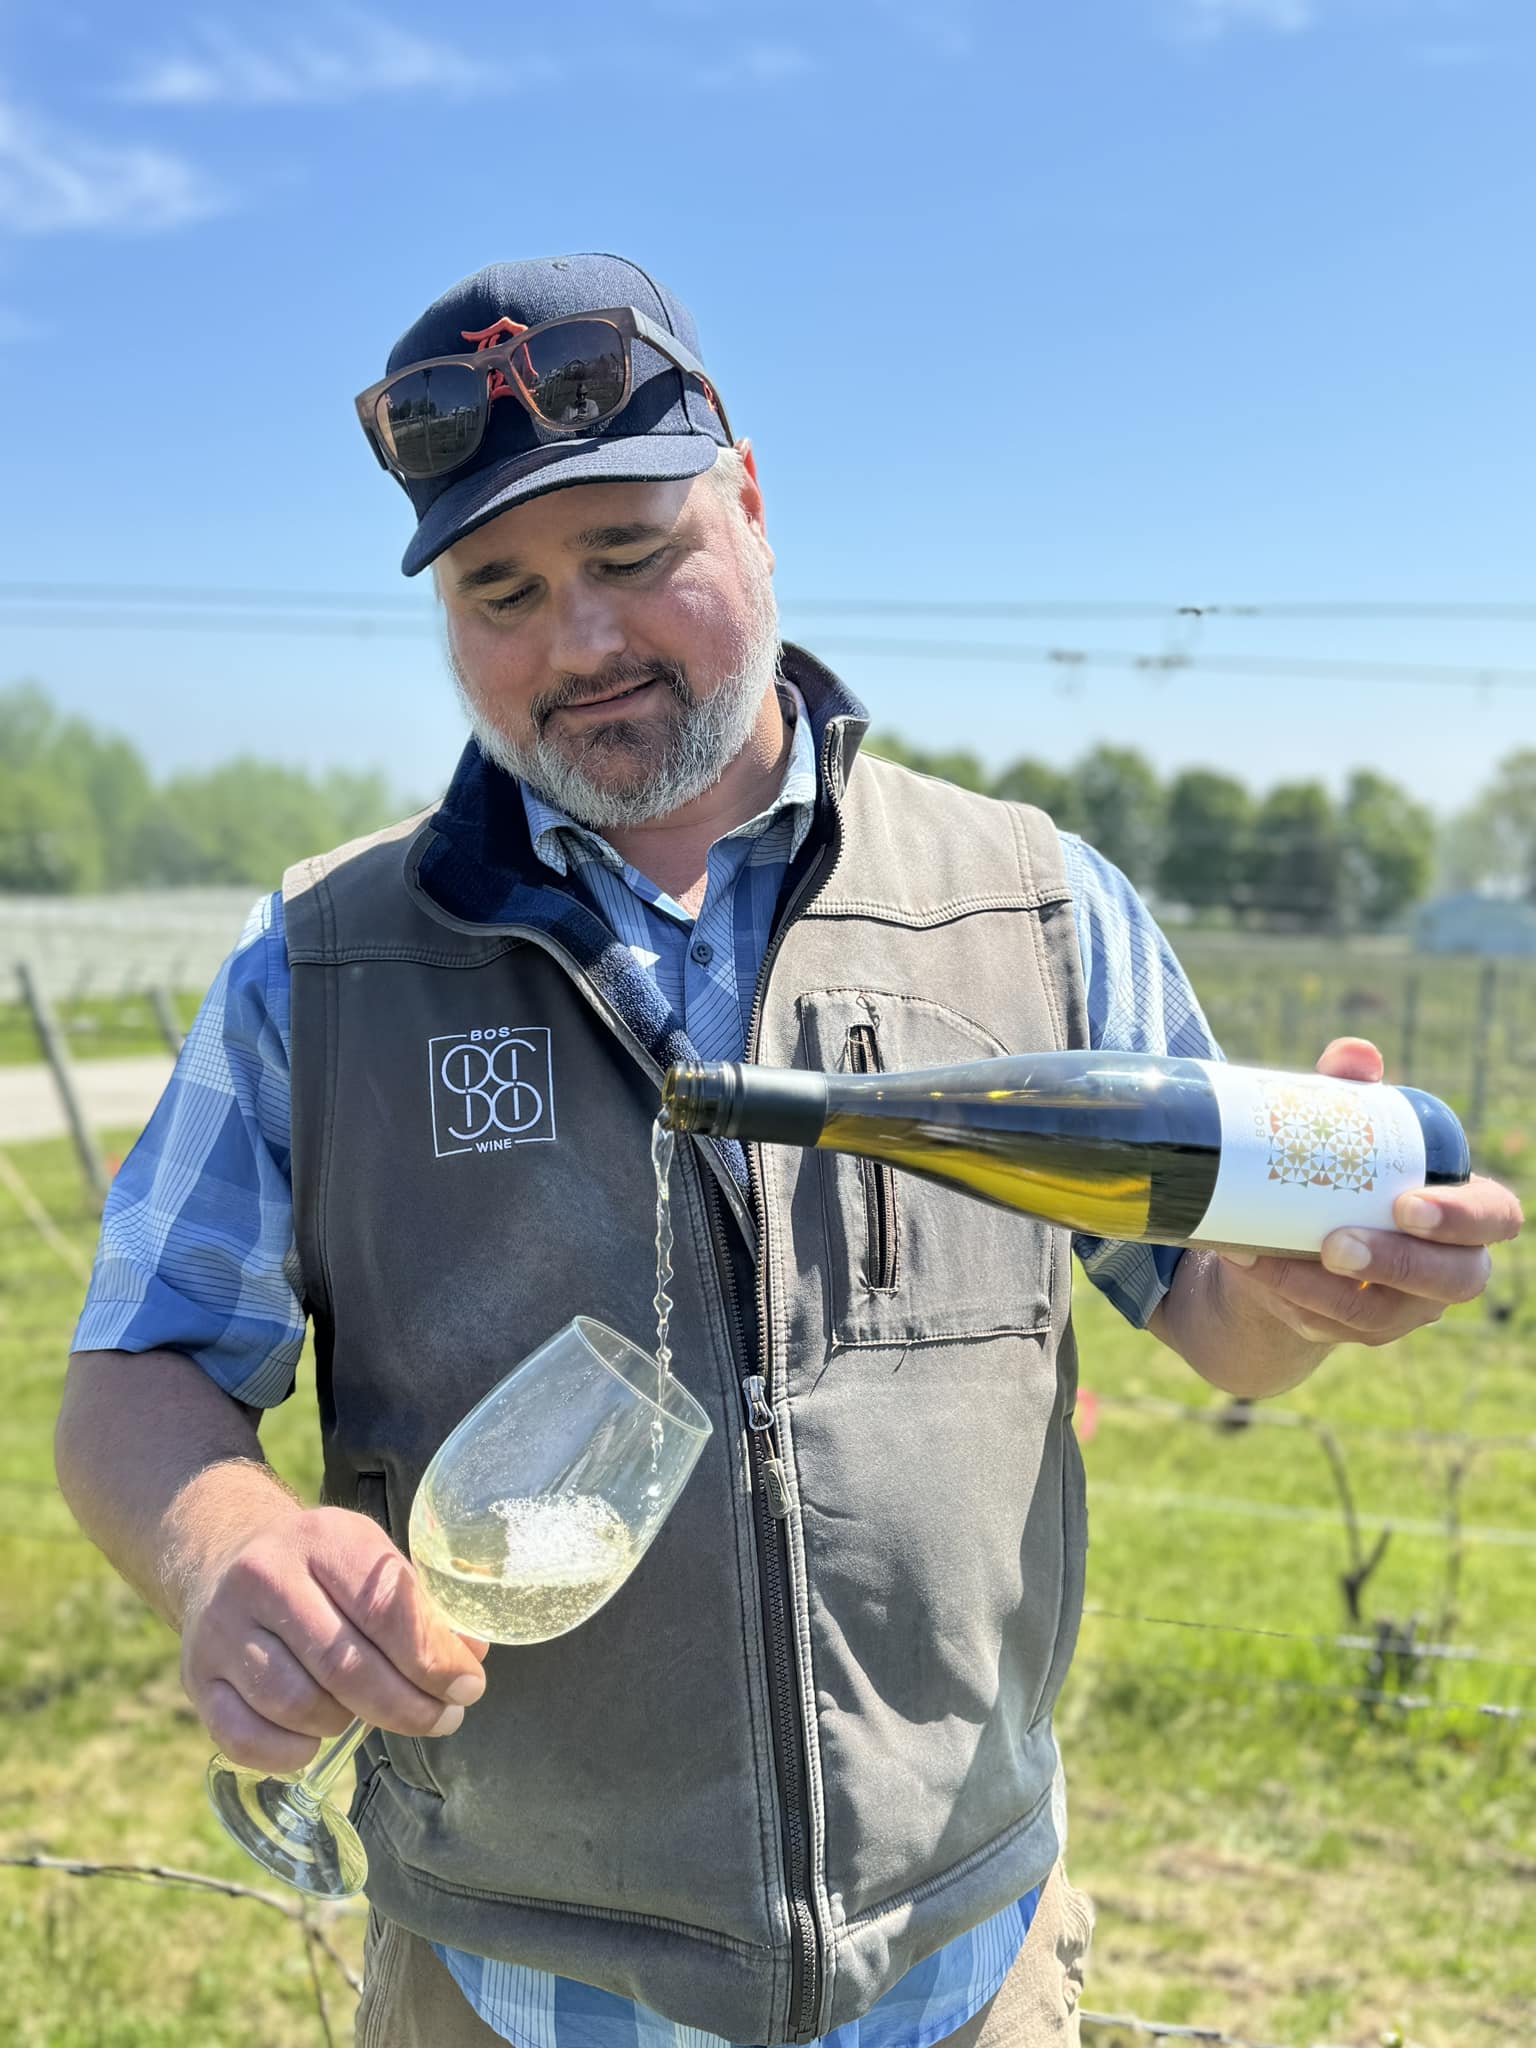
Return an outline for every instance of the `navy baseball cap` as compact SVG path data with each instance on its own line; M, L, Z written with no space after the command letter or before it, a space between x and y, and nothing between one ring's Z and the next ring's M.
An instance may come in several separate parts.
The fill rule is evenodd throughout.
M402 561L403 574L414 576L457 541L513 506L558 489L586 483L670 480L694 477L708 469L729 437L696 378L689 377L643 340L632 341L633 395L620 413L587 436L547 434L516 399L491 404L483 441L469 462L438 479L402 481L419 521ZM698 360L700 356L694 321L683 303L633 262L610 254L584 253L487 267L451 287L408 328L389 353L386 374L430 358L473 351L473 338L505 318L524 326L630 305L674 336Z

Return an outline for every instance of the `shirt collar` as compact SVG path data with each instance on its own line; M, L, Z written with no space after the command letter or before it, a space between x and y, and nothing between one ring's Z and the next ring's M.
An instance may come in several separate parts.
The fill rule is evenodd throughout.
M816 745L805 700L796 683L782 676L777 687L782 708L793 722L791 750L779 791L773 802L758 815L723 835L723 839L758 838L784 813L792 814L789 860L795 859L813 823L818 786ZM541 863L563 877L577 854L599 859L614 872L624 874L627 865L615 848L598 833L574 820L523 782L519 786L534 852Z

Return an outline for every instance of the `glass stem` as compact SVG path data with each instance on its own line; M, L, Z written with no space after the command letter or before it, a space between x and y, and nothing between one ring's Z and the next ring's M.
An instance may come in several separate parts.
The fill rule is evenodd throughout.
M370 1723L358 1718L328 1746L322 1748L312 1763L292 1785L292 1794L301 1804L318 1806L328 1797L336 1782L369 1730Z

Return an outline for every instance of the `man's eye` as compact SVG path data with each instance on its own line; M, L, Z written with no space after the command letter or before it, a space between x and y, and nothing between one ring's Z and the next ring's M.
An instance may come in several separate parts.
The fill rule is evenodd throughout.
M662 547L649 555L635 562L621 563L612 562L605 565L606 574L620 578L638 575L660 562L669 551L666 547Z
M502 615L522 607L531 593L531 586L508 596L485 600L485 609L493 615Z

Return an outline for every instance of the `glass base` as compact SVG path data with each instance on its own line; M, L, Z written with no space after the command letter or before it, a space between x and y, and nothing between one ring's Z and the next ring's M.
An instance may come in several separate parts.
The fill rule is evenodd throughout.
M353 1896L364 1888L368 1868L366 1850L343 1809L328 1800L316 1801L291 1780L237 1767L220 1753L209 1764L206 1782L212 1810L232 1839L274 1876L313 1896L337 1899Z

